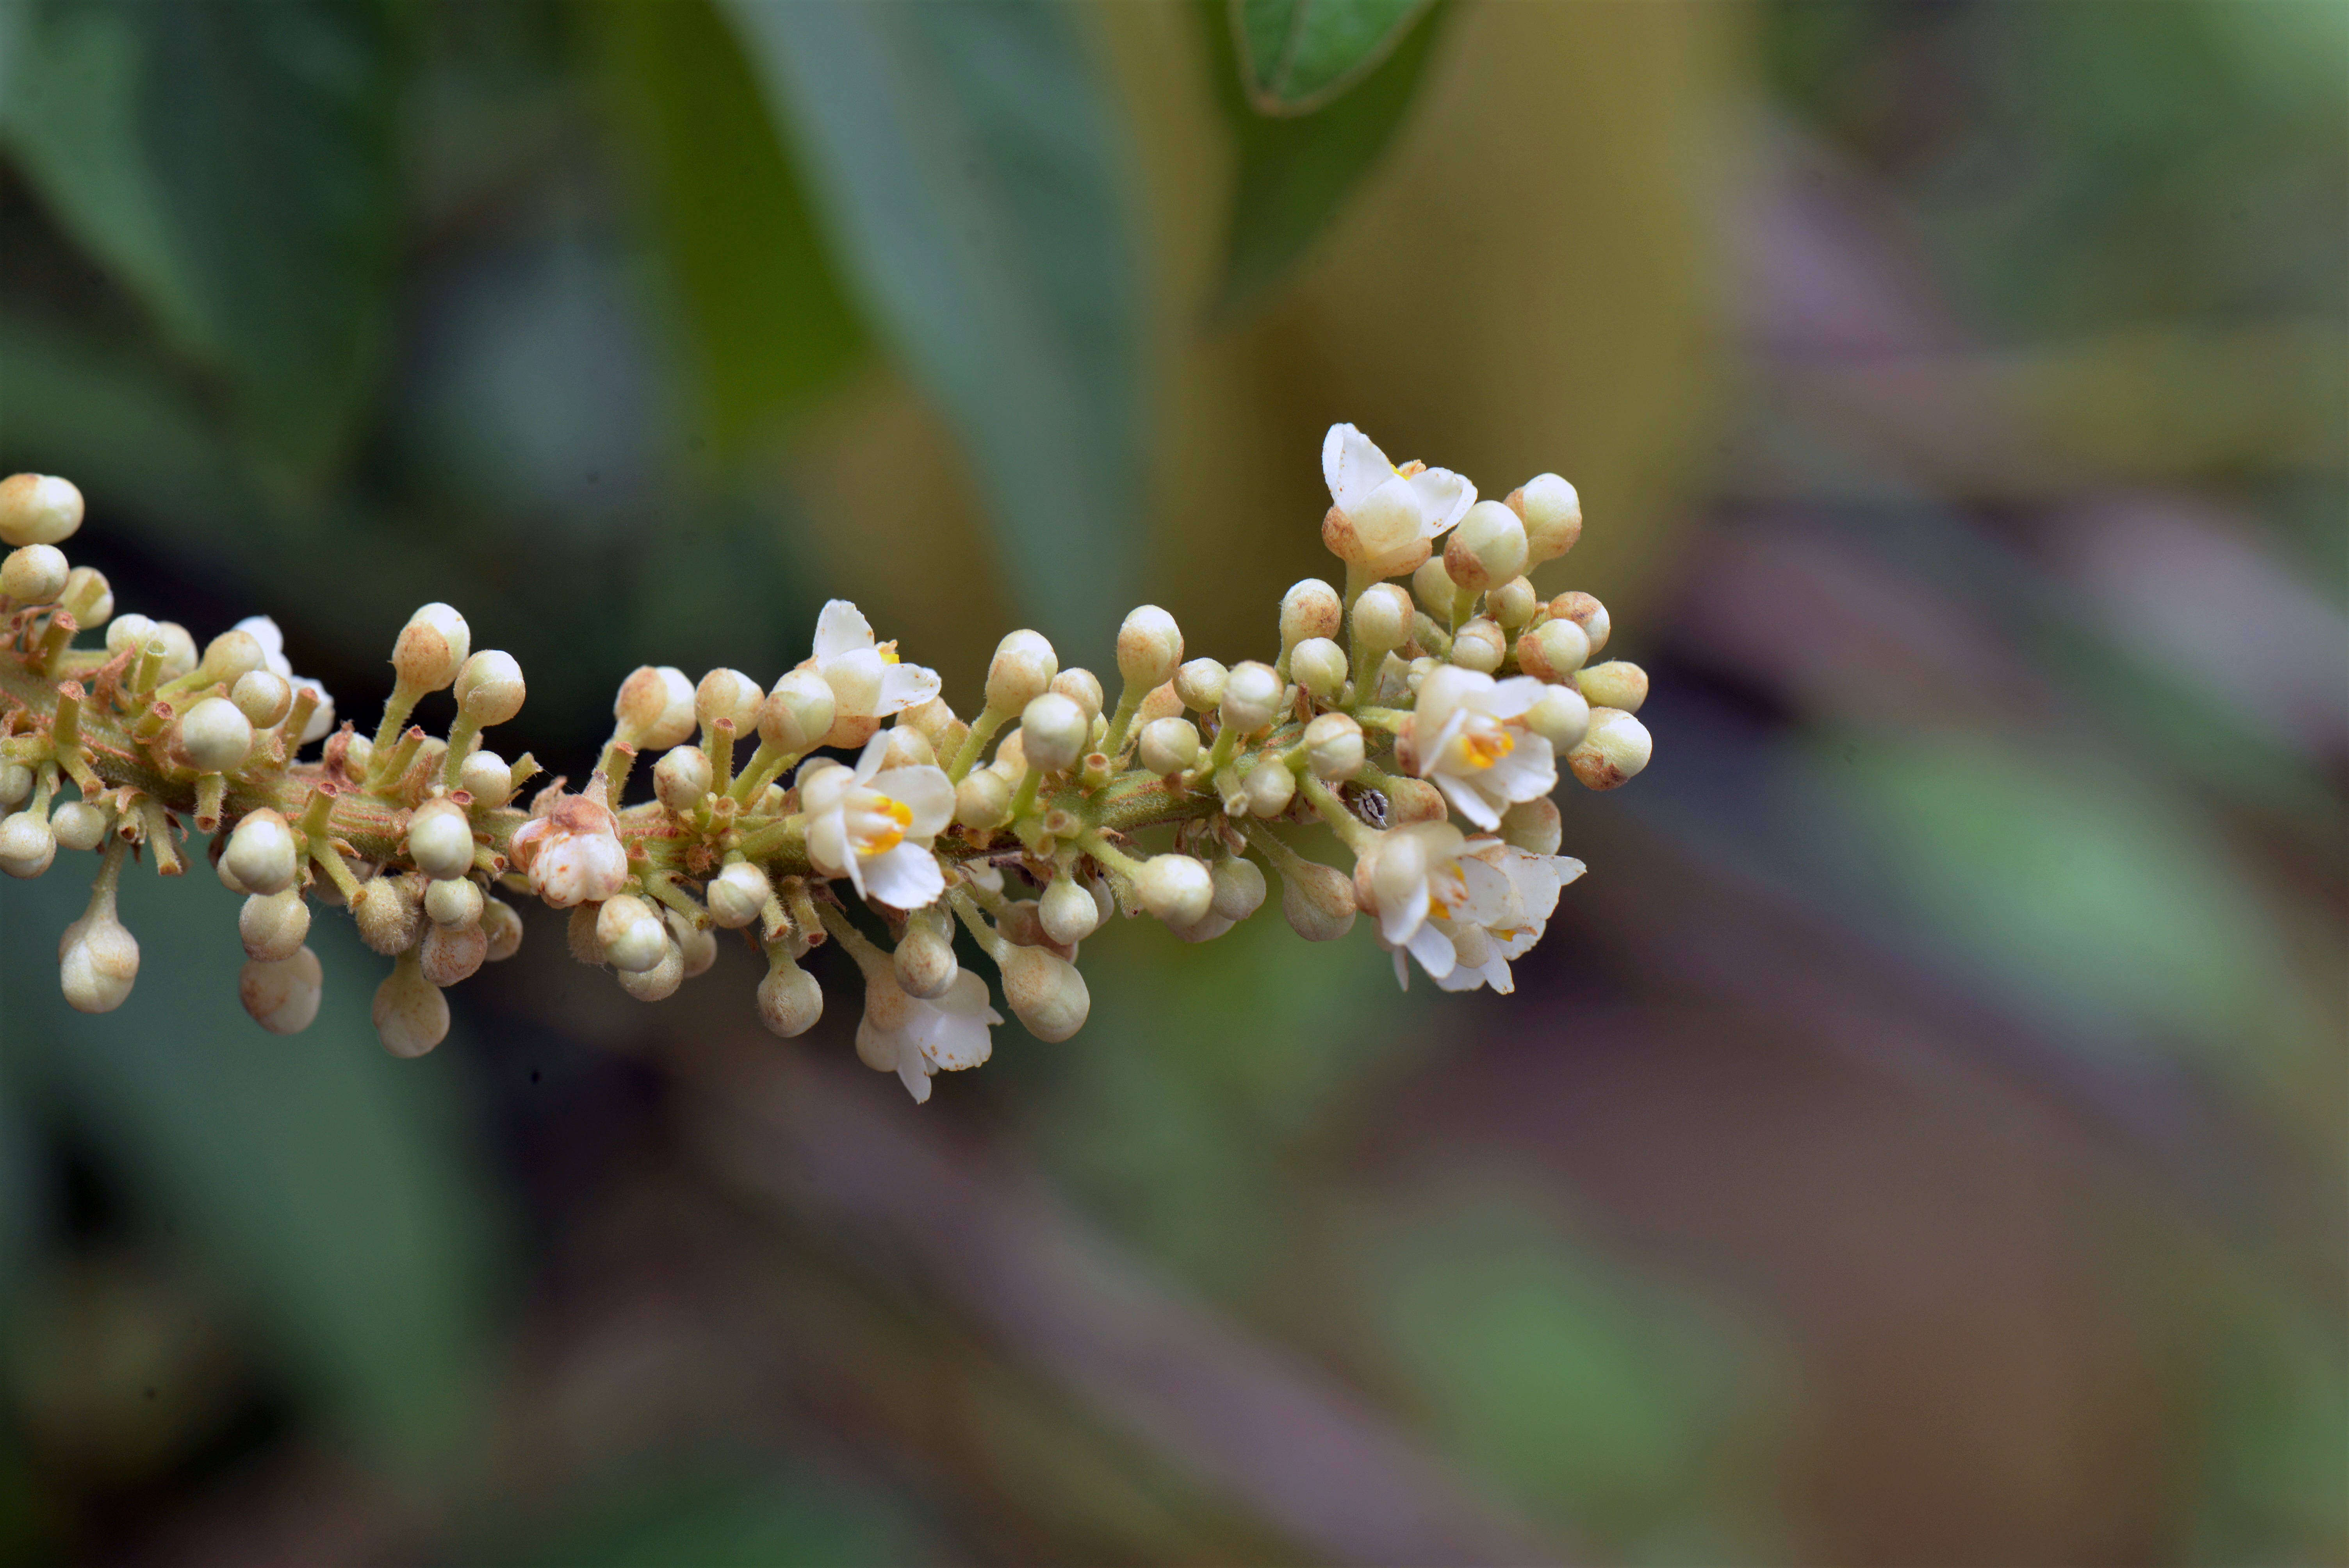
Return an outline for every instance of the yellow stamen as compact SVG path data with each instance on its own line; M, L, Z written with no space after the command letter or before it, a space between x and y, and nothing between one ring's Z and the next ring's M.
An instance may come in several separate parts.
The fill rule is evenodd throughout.
M1469 764L1480 769L1488 769L1514 751L1514 740L1506 730L1497 727L1487 732L1464 734L1460 739Z
M912 817L910 807L902 802L884 797L880 810L895 825L861 839L857 846L859 854L869 857L884 853L896 847L905 841L906 829L910 827Z

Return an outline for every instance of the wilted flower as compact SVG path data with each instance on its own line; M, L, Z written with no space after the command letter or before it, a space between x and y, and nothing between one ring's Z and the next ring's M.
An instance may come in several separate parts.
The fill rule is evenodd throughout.
M514 832L507 852L515 866L529 877L533 892L553 907L571 907L585 902L602 902L618 893L628 882L627 854L617 835L615 817L598 798L601 786L592 786L588 794L563 796L549 814L534 818Z

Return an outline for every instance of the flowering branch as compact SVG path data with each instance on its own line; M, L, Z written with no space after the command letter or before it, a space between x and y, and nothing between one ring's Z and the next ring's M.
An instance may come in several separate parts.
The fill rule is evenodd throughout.
M1647 764L1646 675L1628 662L1588 663L1610 634L1606 608L1586 593L1539 600L1524 573L1571 548L1582 525L1574 487L1545 473L1498 503L1451 471L1392 463L1351 426L1332 428L1321 456L1332 499L1322 537L1345 565L1345 592L1309 578L1282 597L1276 662L1189 660L1174 617L1147 604L1127 615L1116 642L1117 701L1032 630L1005 636L988 667L981 712L966 722L943 702L936 673L903 661L847 601L824 606L810 658L767 688L740 671L639 667L619 688L612 734L581 791L558 778L515 805L537 765L482 745L523 706L524 673L506 653L473 650L464 617L445 603L419 608L396 639L394 691L371 738L341 724L323 686L291 673L274 622L254 616L199 650L185 627L114 610L105 578L57 549L81 524L83 498L66 480L26 474L1 482L0 757L0 870L37 877L61 847L101 855L91 903L60 949L64 994L84 1012L119 1007L137 976L138 944L115 915L123 861L145 851L166 876L186 870L179 845L193 827L222 882L243 895L242 1000L264 1028L292 1034L316 1017L324 976L305 942L313 903L347 906L365 942L395 963L375 995L374 1020L388 1050L420 1056L446 1036L445 989L518 948L523 923L501 892L570 911L570 948L641 1000L660 1001L714 961L717 930L739 930L766 955L759 1014L784 1037L813 1026L824 997L799 960L829 939L851 954L867 986L857 1053L926 1100L934 1074L986 1061L999 1014L955 949L957 923L997 969L1005 1002L1042 1039L1075 1034L1090 1008L1078 945L1114 912L1150 913L1187 942L1213 939L1259 909L1273 869L1285 917L1308 940L1336 940L1366 913L1407 985L1406 954L1444 989L1512 988L1508 963L1535 943L1580 861L1558 854L1557 758L1588 788L1613 789ZM1303 858L1283 833L1319 820L1354 859L1350 873ZM409 722L420 697L452 688L459 715L441 738ZM637 760L651 752L651 799L626 803Z

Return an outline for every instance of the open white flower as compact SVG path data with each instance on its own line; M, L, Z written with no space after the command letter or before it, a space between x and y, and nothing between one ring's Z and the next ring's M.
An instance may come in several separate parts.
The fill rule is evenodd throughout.
M1459 862L1467 902L1449 917L1431 917L1431 924L1453 944L1454 963L1449 974L1431 974L1446 991L1465 991L1489 985L1496 993L1508 994L1515 988L1508 964L1539 942L1564 886L1584 874L1584 863L1571 857L1538 854L1488 838L1470 841ZM1406 978L1398 956L1398 977Z
M871 624L851 601L832 599L822 610L814 634L812 657L800 667L818 672L833 690L836 705L833 724L823 744L839 747L862 745L875 732L880 720L933 699L942 691L942 679L934 670L899 662L895 643L876 644Z
M1413 570L1428 557L1433 541L1458 522L1477 499L1473 484L1456 472L1413 464L1399 469L1376 445L1351 425L1332 425L1325 438L1321 464L1335 507L1324 522L1324 542L1353 568L1379 578Z
M801 777L800 809L806 814L808 855L815 869L828 876L847 876L858 894L905 911L926 907L944 891L944 876L929 845L953 819L956 789L943 769L930 764L882 769L888 737L877 734L869 739L854 769L835 762L819 762Z
M1489 675L1449 665L1432 670L1423 681L1415 702L1413 737L1417 775L1436 784L1464 817L1484 830L1495 830L1509 805L1546 796L1557 785L1557 771L1552 744L1521 722L1547 688L1531 676L1497 680Z
M266 669L285 678L298 692L305 688L316 693L317 707L305 725L298 744L307 744L326 737L334 727L335 706L331 696L316 678L295 676L284 653L284 635L274 619L264 614L242 619L233 629L251 634L263 647Z
M985 983L967 970L958 975L943 995L934 999L915 998L899 985L884 967L868 967L866 1006L854 1039L859 1058L876 1070L895 1071L916 1103L926 1102L930 1094L930 1078L939 1070L958 1070L981 1065L992 1055L990 1026L1005 1021L992 1007Z

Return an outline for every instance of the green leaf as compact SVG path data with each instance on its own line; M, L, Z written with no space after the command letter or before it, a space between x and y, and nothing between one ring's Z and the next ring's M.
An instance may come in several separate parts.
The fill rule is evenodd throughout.
M1213 314L1226 317L1259 297L1307 252L1391 143L1413 103L1434 48L1444 14L1441 9L1410 32L1342 98L1309 116L1272 117L1257 111L1245 91L1232 26L1217 0L1204 0L1199 9L1211 55L1218 102L1237 150L1237 170L1224 270Z
M995 0L919 5L778 5L733 0L729 9L819 196L819 210L874 323L955 427L986 497L1014 600L1029 621L1056 638L1105 649L1137 588L1142 503L1139 304L1123 134L1064 6Z
M178 350L224 378L243 424L283 464L314 472L348 440L377 363L395 253L394 57L385 11L370 0L279 0L262 5L229 0L38 0L17 7L0 96L0 139L61 225L150 311Z
M1322 108L1371 72L1399 44L1430 0L1228 0L1231 33L1239 52L1240 78L1257 111L1270 116L1300 116Z
M824 249L799 177L784 152L738 41L708 0L674 0L659 5L616 5L593 0L578 9L601 46L597 52L678 299L682 325L711 432L721 449L738 449L746 438L802 410L841 380L867 350L866 335Z

